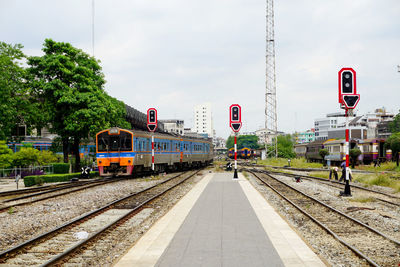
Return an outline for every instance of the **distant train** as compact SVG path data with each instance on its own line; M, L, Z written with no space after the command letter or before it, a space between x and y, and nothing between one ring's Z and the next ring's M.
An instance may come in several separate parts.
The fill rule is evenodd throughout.
M97 133L96 138L97 166L98 165L100 176L130 176L136 172L150 172L152 167L152 149L151 134L146 131L121 129L119 128L111 128ZM205 166L213 161L213 147L212 142L207 139L194 138L164 133L154 133L154 168L155 172L161 172L169 170L175 170L193 167Z
M238 149L237 152L237 158L243 159L247 159L252 158L255 156L255 151L252 149L245 147L246 148ZM230 148L228 151L228 157L232 159L234 159L234 148Z
M297 144L295 146L295 152L298 157L304 157L310 162L323 162L323 160L319 153L320 149L328 149L329 155L325 156L325 160L330 160L334 164L338 164L342 161L345 156L345 140L343 139L335 140L337 139L330 139L328 140L320 140L309 143ZM361 153L357 160L365 164L369 164L378 160L382 162L392 159L392 152L390 149L386 149L384 145L385 143L385 139L378 139L350 140L349 145L349 149L357 148L360 149Z
M29 140L21 142L11 142L7 144L9 148L13 150L13 152L19 152L22 147L27 146L31 146L35 149L42 151L50 150L50 149L52 145L52 141L47 139L40 139L38 140ZM96 148L95 143L91 142L87 144L80 144L79 149L80 157L82 158L86 156L95 156L96 150L95 151ZM63 152L61 151L60 151L56 153L58 154ZM73 154L72 152L69 154Z

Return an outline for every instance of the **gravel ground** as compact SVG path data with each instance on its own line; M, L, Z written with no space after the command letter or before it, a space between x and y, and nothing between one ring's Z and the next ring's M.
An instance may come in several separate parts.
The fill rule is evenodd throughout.
M378 201L369 202L363 203L350 200L364 199L372 196L375 194L354 189L352 192L352 197L340 197L338 192L342 190L314 181L303 179L301 183L295 183L292 177L287 177L283 175L272 175L302 191L305 192L319 200L330 205L352 217L357 219L376 229L397 240L400 240L400 218L399 207ZM351 211L352 207L368 208L355 211Z
M28 206L16 207L13 212L6 212L0 213L0 251L3 251L11 247L21 243L58 226L74 218L98 208L112 201L150 186L161 181L161 179L155 179L142 178L117 182L80 191L51 199L38 202ZM177 174L169 174L166 178Z
M167 194L153 202L150 206L151 214L145 218L135 216L119 227L115 230L109 233L109 237L101 238L108 241L99 240L95 245L92 245L82 253L69 260L65 266L111 266L117 262L119 258L123 256L134 244L157 220L163 216L188 192L194 187L197 182L201 180L208 171L202 171L177 188L167 193Z
M337 266L369 266L367 263L357 257L354 253L349 250L321 228L314 223L307 217L301 213L291 205L284 201L277 195L267 187L258 183L256 179L249 175L249 180L252 184L266 199L275 209L299 234L312 248L314 252L322 258L328 265Z

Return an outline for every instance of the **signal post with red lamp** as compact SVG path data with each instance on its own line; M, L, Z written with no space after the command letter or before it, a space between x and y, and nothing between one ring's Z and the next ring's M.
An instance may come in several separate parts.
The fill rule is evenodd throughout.
M341 108L345 109L346 125L345 133L346 141L345 152L346 152L345 187L344 192L339 192L343 196L351 196L351 190L349 180L349 125L348 116L353 114L353 110L357 105L360 99L360 95L357 94L356 83L356 72L351 68L342 68L338 73L339 104Z
M147 127L152 134L151 135L152 153L152 171L154 171L154 136L153 134L157 128L158 124L157 123L157 110L154 108L149 108L147 111Z
M233 179L238 179L237 168L237 134L239 131L242 125L241 118L241 109L240 105L236 104L232 104L229 109L230 115L230 126L234 132L235 133L234 140L234 158L235 162L234 169L234 175Z

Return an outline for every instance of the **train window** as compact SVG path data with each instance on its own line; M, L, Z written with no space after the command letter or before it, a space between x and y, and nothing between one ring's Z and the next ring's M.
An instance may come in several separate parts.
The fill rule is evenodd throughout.
M108 133L106 132L104 132L100 134L97 136L98 141L97 139L98 152L103 152L108 151L109 139Z
M119 137L117 136L110 136L110 150L113 151L118 151L119 149Z
M120 151L132 151L132 135L129 133L121 131L119 136L120 142ZM109 138L114 138L113 136ZM114 147L113 150L115 150ZM118 151L118 148L117 149Z

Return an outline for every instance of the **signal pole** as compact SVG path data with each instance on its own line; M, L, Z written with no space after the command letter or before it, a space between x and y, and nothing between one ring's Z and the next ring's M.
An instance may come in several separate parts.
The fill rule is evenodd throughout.
M235 131L234 142L234 149L235 153L234 157L235 161L234 168L234 177L232 178L236 179L238 178L237 169L237 134Z
M275 51L274 28L274 19L273 0L266 0L266 91L265 100L266 104L265 111L265 123L266 139L265 141L266 155L272 157L277 157L278 153L277 148L277 112L276 89L275 60ZM269 136L274 147L269 152L267 147L268 143Z

